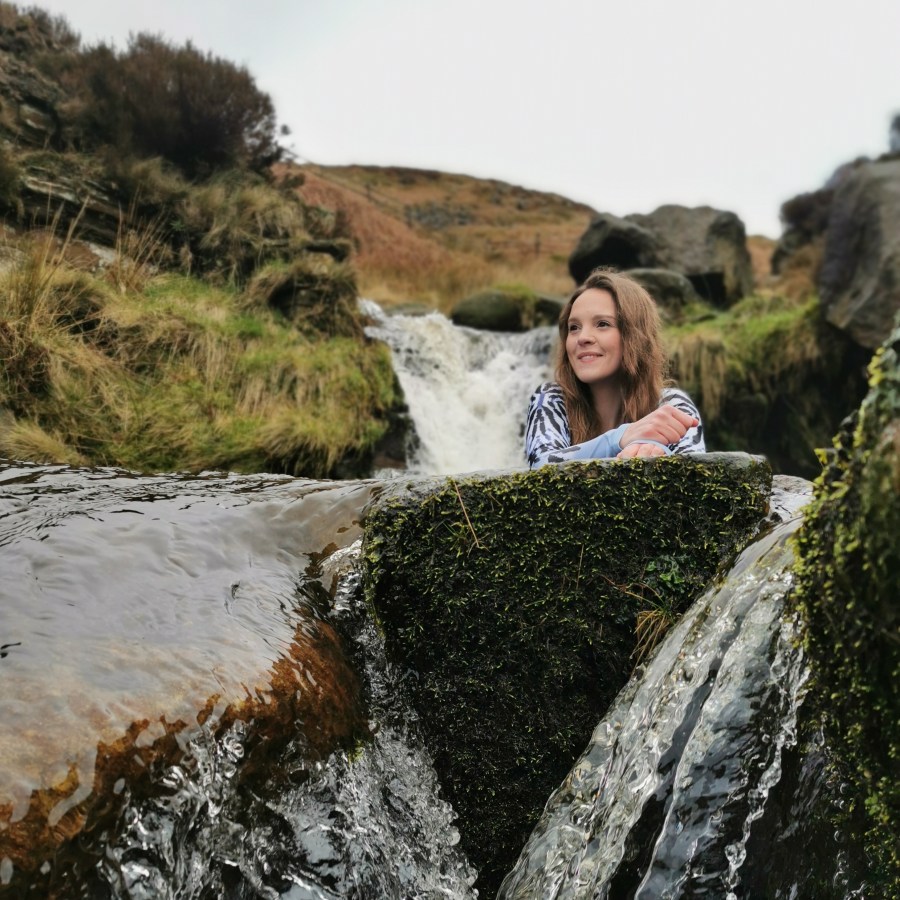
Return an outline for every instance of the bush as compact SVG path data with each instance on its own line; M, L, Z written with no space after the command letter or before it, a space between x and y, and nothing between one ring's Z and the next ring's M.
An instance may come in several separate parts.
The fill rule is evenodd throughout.
M799 230L805 235L810 237L822 234L826 230L834 191L828 188L824 188L813 192L805 193L795 196L782 204L780 214L782 222L786 228Z
M162 156L190 177L204 177L217 170L234 167L263 171L280 158L282 149L277 145L275 111L270 97L259 89L247 69L199 50L189 43L179 48L154 35L140 34L130 39L127 50L120 53L103 43L73 58L61 78L75 98L66 111L77 144L85 151L111 145L117 152L144 157Z

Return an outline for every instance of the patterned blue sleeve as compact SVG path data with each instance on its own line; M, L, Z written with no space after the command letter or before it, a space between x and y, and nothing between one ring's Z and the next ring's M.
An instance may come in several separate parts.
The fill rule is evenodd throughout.
M698 425L689 429L681 440L669 446L670 450L675 454L696 453L702 453L706 451L702 420L698 409L688 394L679 388L665 388L662 395L660 405L671 405L698 419Z
M574 459L610 458L616 456L620 450L619 440L626 426L610 431L582 444L572 444L565 404L561 389L554 383L545 383L540 386L531 397L527 416L525 438L525 453L530 468L534 469L548 463L558 463Z

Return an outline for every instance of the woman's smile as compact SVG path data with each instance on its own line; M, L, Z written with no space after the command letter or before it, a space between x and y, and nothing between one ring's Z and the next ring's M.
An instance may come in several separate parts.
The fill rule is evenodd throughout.
M566 341L566 352L576 376L582 383L590 384L613 378L618 374L622 360L622 346L621 333L618 327L616 306L611 294L603 289L595 288L584 291L573 304L568 321L568 333Z

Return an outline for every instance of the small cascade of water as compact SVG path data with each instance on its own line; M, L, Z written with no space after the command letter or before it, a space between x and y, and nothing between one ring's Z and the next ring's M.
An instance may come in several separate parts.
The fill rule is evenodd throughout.
M401 674L388 666L376 627L369 620L359 589L359 517L375 482L320 482L272 476L140 476L120 471L0 463L0 671L4 686L0 752L0 897L164 898L219 897L307 900L472 897L473 872L458 849L453 810L439 796L437 778L404 698Z
M322 759L312 759L300 735L287 744L277 764L259 778L240 779L245 729L241 722L219 739L203 729L193 737L187 757L161 774L162 792L126 805L98 866L97 888L109 891L109 896L151 900L165 897L232 896L295 900L379 900L390 897L465 900L474 896L475 873L460 853L452 808L439 797L439 786L431 761L416 732L415 716L405 700L401 674L386 662L382 638L365 611L360 592L359 542L327 559L324 574L339 576L333 610L352 637L360 670L364 673L372 737L350 752L339 750Z
M496 333L455 326L439 312L421 316L387 315L375 304L368 300L363 307L374 323L366 333L385 342L391 349L394 367L407 400L416 435L407 456L410 474L444 474L524 466L523 431L528 399L536 387L550 376L549 357L556 330L547 326L522 333Z
M678 623L649 663L636 673L594 732L588 747L546 807L514 869L508 874L497 897L505 900L630 897L651 900L662 898L837 897L856 896L839 840L827 832L827 815L820 823L792 820L790 833L769 820L760 830L754 826L767 812L772 791L782 792L772 807L807 805L800 814L817 815L827 803L821 746L798 747L798 717L808 673L792 622L784 618L784 598L790 586L793 552L789 539L801 520L790 519L745 550L723 584L711 588ZM825 839L807 859L785 858L782 871L770 871L778 843L791 840L796 851L805 828ZM783 780L786 754L802 775Z

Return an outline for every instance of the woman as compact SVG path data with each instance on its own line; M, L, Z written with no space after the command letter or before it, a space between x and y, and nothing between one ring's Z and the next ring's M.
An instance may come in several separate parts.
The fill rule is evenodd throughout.
M571 459L652 457L675 453L706 452L699 412L686 393L664 383L665 359L659 335L660 325L656 304L643 287L627 276L608 269L597 269L577 288L562 311L559 319L560 341L556 370L557 383L543 383L531 397L526 426L526 454L530 468Z

